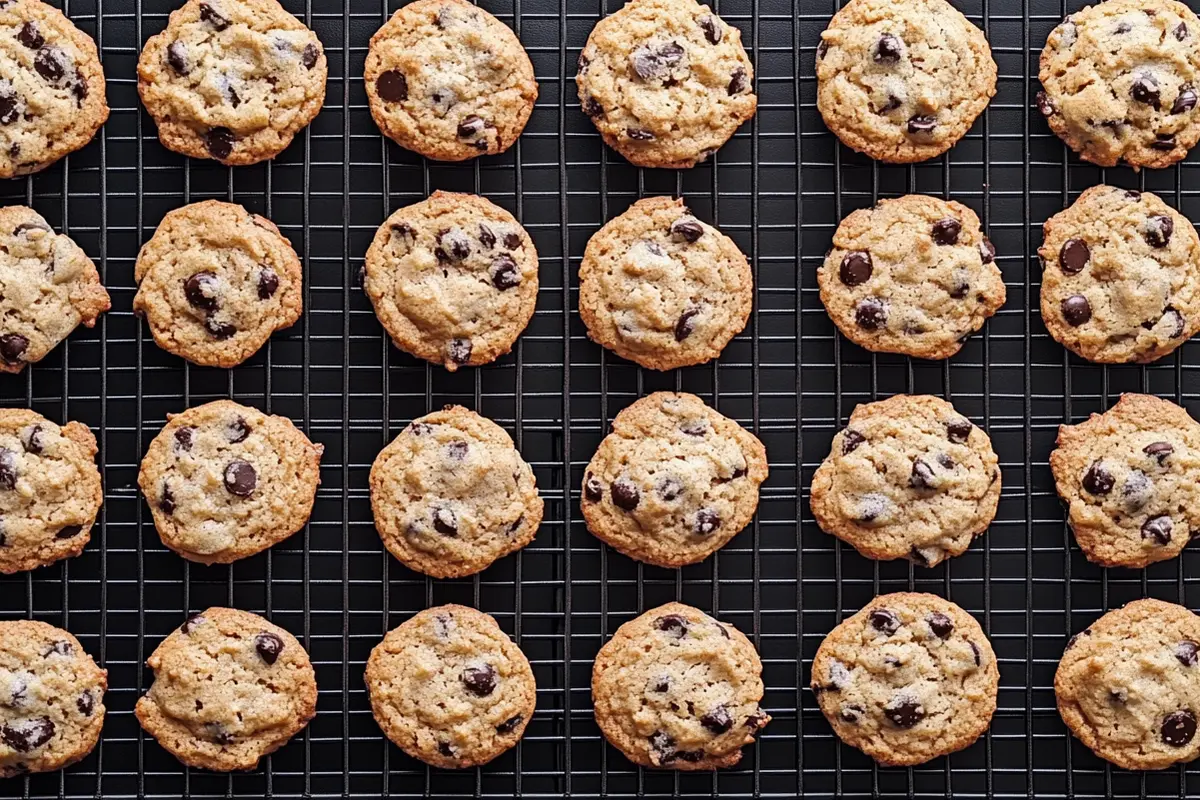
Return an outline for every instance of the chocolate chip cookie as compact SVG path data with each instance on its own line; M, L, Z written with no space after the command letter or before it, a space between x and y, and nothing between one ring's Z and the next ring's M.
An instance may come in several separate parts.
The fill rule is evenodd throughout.
M277 156L318 113L324 100L328 66L321 42L315 34L274 0L190 0L171 14L166 29L148 40L138 61L138 91L143 103L157 124L160 142L169 149L194 158L213 159L227 165L250 165Z
M65 235L55 234L48 223L32 209L24 206L0 207L0 372L19 373L27 363L37 362L62 341L80 324L93 327L99 315L110 308L110 300L94 264L77 244Z
M956 411L951 404L937 397L900 395L881 401L859 405L851 415L848 427L833 438L831 453L814 473L811 491L811 507L819 527L851 545L867 558L882 560L907 558L919 566L931 567L966 550L974 538L984 532L995 516L1001 491L999 463L987 434Z
M592 672L592 696L596 721L607 740L637 765L689 771L732 767L740 761L743 747L750 744L771 718L759 704L763 697L762 664L753 644L738 630L682 603L667 603L623 624L597 654Z
M753 278L747 259L731 239L694 217L680 199L658 197L642 199L601 228L588 242L579 271L579 312L592 340L649 369L664 370L702 363L717 357L732 338L745 328L753 303Z
M1103 363L1148 363L1170 353L1200 329L1200 239L1190 221L1153 194L1097 185L1085 191L1070 207L1046 221L1042 248L1041 315L1049 333L1068 349L1091 361Z
M971 209L959 203L920 195L882 201L873 207L855 211L842 221L833 237L833 245L817 275L822 300L832 320L848 339L872 351L903 353L921 358L938 359L948 358L1004 304L1006 293L1000 270L995 263L996 250L981 231L979 220Z
M98 741L105 716L104 695L107 688L107 672L99 668L77 639L67 632L39 620L0 621L0 778L57 770L80 760L90 753Z
M465 606L449 604L422 611L388 633L371 653L366 665L365 679L374 717L388 738L410 756L436 767L456 769L483 765L517 744L534 713L536 698L535 678L527 658L490 615Z
M103 498L101 477L95 463L98 443L86 425L72 421L60 426L28 409L0 409L0 573L10 574L50 564L61 559L78 555L87 544Z
M1173 0L1109 0L1071 14L1051 32L1041 53L1039 78L1045 90L1038 93L1037 104L1052 130L1085 160L1110 168L1122 161L1134 167L1166 167L1184 158L1200 138L1200 115L1196 111L1200 79L1200 20L1184 3Z
M576 83L583 112L593 121L606 143L637 167L690 168L715 153L757 111L753 66L741 42L741 32L695 0L631 0L624 7L597 23L579 57Z
M878 160L893 163L912 163L934 158L950 149L968 130L996 92L997 68L984 34L946 0L849 0L833 17L817 49L817 106L829 128L845 145Z
M538 294L538 256L531 237L510 213L480 196L436 191L426 200L397 210L379 228L364 260L363 285L377 316L399 349L453 371L464 365L475 366L492 362L509 351L532 317Z
M159 644L146 662L156 675L148 692L138 700L134 710L139 723L163 747L187 766L224 771L253 769L264 756L282 747L316 715L317 688L314 671L306 651L288 631L254 614L236 609L213 607L191 617Z
M1054 685L1059 713L1072 733L1100 757L1129 770L1155 770L1194 760L1200 752L1200 739L1196 739L1197 717L1200 713L1200 619L1185 607L1154 599L1141 599L1106 614L1070 639L1057 669Z
M364 71L364 83L371 113L382 132L405 148L435 160L457 161L504 152L515 142L526 125L539 92L532 65L516 34L492 15L466 0L417 0L399 9L371 38Z
M819 647L811 669L811 685L818 704L839 738L886 766L917 765L970 746L988 727L997 705L999 670L994 651L977 621L956 604L931 594L906 592L880 596L832 630Z
M0 179L36 172L89 143L109 116L104 75L95 42L57 9L38 0L8 0L0 9Z
M142 247L135 265L135 278L139 286L133 301L134 312L145 317L158 346L198 365L232 367L242 363L260 349L273 332L290 326L299 319L302 308L302 271L299 259L289 242L272 222L235 204L210 200L189 205L167 213L152 238Z
M758 503L758 489L769 473L764 444L737 423L707 406L698 396L684 393L657 392L637 401L618 414L585 471L580 504L589 531L630 558L665 567L677 567L702 561L729 541L750 522Z
M1106 566L1141 567L1177 556L1190 540L1192 531L1200 530L1200 425L1182 408L1166 400L1143 394L1124 394L1112 408L1077 425L1064 425L1059 428L1058 446L1049 457L1058 492L1068 507L1068 521L1080 546L1090 561Z
M508 434L495 423L463 407L451 406L413 421L375 458L370 475L371 502L376 527L387 549L409 568L437 578L460 577L478 573L500 558L526 546L534 538L543 517L543 506L531 467L520 456Z

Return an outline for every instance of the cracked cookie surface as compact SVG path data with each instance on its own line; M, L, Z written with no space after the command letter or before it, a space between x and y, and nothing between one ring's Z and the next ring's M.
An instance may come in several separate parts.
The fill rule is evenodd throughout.
M959 414L951 404L937 397L900 395L885 400L859 405L851 415L847 428L835 435L830 454L813 475L810 504L820 528L855 547L864 557L881 560L907 558L919 566L932 566L966 551L974 538L983 533L994 518L1001 491L999 463L987 433Z
M388 738L409 755L433 766L455 769L483 765L518 743L534 712L536 700L535 678L527 658L490 615L465 606L451 604L423 610L390 632L372 651L366 666L365 679L374 717Z
M833 629L822 642L814 659L811 674L811 686L822 711L841 740L887 766L918 765L971 745L987 728L996 709L999 675L997 658L979 623L959 606L934 595L922 593L898 593L881 596Z

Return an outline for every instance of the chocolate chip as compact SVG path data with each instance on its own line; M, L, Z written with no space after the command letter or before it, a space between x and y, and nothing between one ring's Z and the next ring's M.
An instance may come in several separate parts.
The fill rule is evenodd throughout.
M42 426L35 424L22 431L21 436L22 445L26 452L33 454L40 454L44 448L44 430Z
M865 712L861 706L853 704L849 704L840 708L839 715L842 720L850 724L856 724L860 721L861 717Z
M637 141L653 141L656 137L651 131L643 129L633 128L626 128L626 135L629 139Z
M926 621L933 633L941 639L948 639L954 629L953 623L949 616L941 612L933 612L926 616Z
M497 733L504 735L512 732L520 725L523 720L523 715L517 714L495 727Z
M935 222L932 228L932 238L936 244L944 246L952 245L956 244L962 229L962 225L960 221L954 218L945 218Z
M673 737L660 730L654 732L648 739L651 749L658 755L660 762L665 763L677 757L677 752L676 743Z
M1090 260L1090 249L1087 243L1082 239L1075 238L1067 240L1060 249L1059 258L1059 265L1063 272L1069 274L1076 274L1085 269Z
M723 39L723 28L716 16L710 14L700 18L697 22L704 32L705 39L711 44L716 45Z
M656 485L656 491L663 500L669 502L675 500L684 490L683 484L677 479L670 476L666 476L658 481Z
M981 666L982 660L981 652L977 644L973 641L968 641L968 644L972 650L974 663L976 667Z
M768 716L764 710L760 706L752 715L748 716L744 722L744 726L753 730L757 730L765 726L768 720Z
M170 515L176 510L176 499L168 484L164 481L160 494L158 505L159 509L164 513Z
M645 81L656 80L664 77L682 60L684 53L683 47L677 43L672 41L655 48L643 46L634 51L630 57L631 64L638 77Z
M749 86L749 82L744 68L739 66L733 70L730 81L727 86L727 93L732 96L743 92L747 90Z
M455 338L449 342L447 351L450 358L456 364L466 364L470 359L473 347L469 340L459 338Z
M703 727L715 734L722 734L729 730L733 724L733 719L725 705L718 705L709 711L701 717L700 722Z
M208 619L200 614L195 614L187 619L181 627L181 631L185 634L189 634L198 626L206 622Z
M1151 540L1160 546L1164 546L1170 543L1172 536L1173 523L1171 517L1162 515L1147 520L1141 527L1141 535L1143 540Z
M604 116L604 108L595 98L588 95L582 102L582 109L586 115L593 118Z
M872 522L882 515L889 508L890 504L885 496L875 493L871 493L862 497L859 506L857 518L860 523L868 523Z
M875 63L894 63L898 62L902 54L902 45L900 39L891 33L883 33L872 49L872 58Z
M80 713L86 717L90 717L94 710L95 700L92 694L85 690L77 699L76 705Z
M20 115L17 96L11 92L0 92L0 123L7 125L15 122Z
M1046 118L1058 112L1053 102L1044 91L1038 91L1036 98L1036 103L1039 110Z
M889 636L893 634L899 629L901 622L895 613L885 608L876 608L871 611L868 617L869 622L874 629Z
M947 436L950 442L963 443L967 442L974 426L970 421L964 418L950 419L946 424L947 430Z
M680 428L683 433L690 436L700 437L704 436L710 430L706 419L699 418L686 421L681 424Z
M268 267L262 267L258 273L257 292L259 299L266 300L272 297L277 291L279 284L279 278L276 272Z
M1061 302L1061 311L1066 322L1072 326L1077 327L1085 323L1091 318L1092 312L1087 298L1081 295L1072 295Z
M58 640L51 644L51 646L43 653L43 657L48 657L52 655L69 656L73 654L74 648L72 644L64 640Z
M1193 711L1186 709L1181 709L1166 716L1160 730L1162 741L1166 744L1173 747L1184 747L1194 738L1197 728L1197 721Z
M232 151L234 140L233 132L229 128L223 127L215 127L207 131L204 136L205 144L209 153L217 160L228 158Z
M245 419L240 416L229 422L225 429L225 433L226 437L230 443L238 443L244 441L250 434L251 428Z
M217 277L213 272L203 271L191 275L184 282L184 295L191 306L210 312L217 310L218 306L219 282Z
M47 717L40 717L10 723L0 726L0 737L10 749L23 753L28 753L46 744L53 736L55 732L55 724ZM1193 718L1193 733L1195 725Z
M510 250L514 251L523 246L520 235L514 232L509 233L505 234L503 242L505 247Z
M721 519L719 515L715 510L708 508L704 508L697 512L693 528L695 533L701 535L709 535L719 528L721 524Z
M1164 441L1160 441L1149 444L1143 448L1143 453L1156 459L1160 465L1163 465L1167 457L1174 453L1174 447L1169 443Z
M212 742L223 745L227 745L234 742L234 736L222 724L213 722L203 724L203 735Z
M408 99L408 87L406 78L401 72L390 70L383 73L377 78L376 85L377 94L386 102L401 102Z
M612 501L618 507L626 511L632 511L637 507L640 501L640 493L637 487L628 478L620 477L613 483L611 489Z
M505 253L501 253L492 262L489 272L492 284L499 290L503 291L515 287L521 283L521 275L516 263L511 256Z
M859 301L855 310L856 321L859 326L867 330L876 330L886 324L887 318L887 308L883 301L877 298L871 297Z
M82 532L82 526L78 525L71 525L61 528L56 534L56 539L67 539L72 538L78 535Z
M664 632L676 639L680 639L684 637L688 631L688 626L686 621L683 617L673 614L661 616L656 621L656 625L659 630Z
M919 459L913 463L909 481L909 486L915 489L922 490L934 489L934 474L931 467L927 463Z
M1120 34L1124 34L1129 32L1133 27L1127 22L1123 21L1117 24L1115 29L1115 33Z
M817 59L820 60L824 58L828 51L829 45L826 40L822 39L817 46L816 51Z
M305 68L311 70L316 64L320 55L320 51L316 43L310 42L304 46L301 56L301 62Z
M1190 640L1185 640L1180 642L1175 646L1174 651L1175 656L1184 667L1195 666L1200 658L1200 644Z
M865 283L873 275L873 262L870 253L865 251L853 251L848 253L843 257L839 270L839 277L842 283L848 286L856 286Z
M910 134L929 133L933 131L937 126L937 122L935 117L931 115L919 115L911 117L908 121L907 129Z
M465 459L469 450L469 443L463 440L454 440L446 444L446 454L449 459L455 461L461 461Z
M1186 23L1181 21L1177 27L1173 30L1173 34L1178 41L1183 41L1188 37L1189 33Z
M1091 631L1090 628L1074 635L1070 638L1064 650L1070 650L1077 642L1082 635L1091 636Z
M244 497L250 496L256 488L257 482L257 473L253 466L244 460L234 460L227 465L224 471L224 485L229 492L237 496Z
M193 445L195 427L181 427L175 431L174 437L175 441L175 445L174 449L178 452L185 452L190 451Z
M463 139L469 139L474 138L481 134L487 126L485 121L480 117L476 115L469 115L459 122L457 129L457 137Z
M680 217L674 221L670 227L670 233L676 241L685 241L689 243L695 243L703 236L704 230L700 223L696 219L689 217Z
M212 6L204 2L200 6L200 19L208 22L218 31L222 31L229 27L232 22L215 10Z
M677 342L681 342L691 335L694 331L695 327L695 318L701 313L699 308L691 307L684 311L680 316L674 328L674 335Z
M843 455L853 452L857 448L866 441L866 437L856 431L850 429L846 429L843 434L842 443L842 451Z
M210 316L205 319L204 324L205 328L212 336L218 340L223 340L231 337L238 331L232 324L219 322L215 317Z
M1162 319L1166 319L1170 317L1173 324L1173 329L1170 335L1173 338L1178 338L1183 335L1185 328L1185 322L1182 314L1169 305L1164 311Z
M494 691L498 682L498 675L495 669L489 663L481 666L469 666L464 669L460 676L462 682L470 692L480 697L488 696Z
M1144 73L1134 80L1131 86L1130 92L1133 99L1138 102L1158 108L1160 100L1160 88L1157 80L1151 73Z
M1099 460L1095 460L1089 467L1082 479L1083 488L1092 494L1103 495L1110 493L1115 483L1115 479Z
M13 490L16 484L18 475L16 464L15 454L11 449L0 447L0 489Z
M897 693L883 708L884 716L898 727L907 729L913 727L924 718L926 712L914 696L904 693Z
M447 536L457 536L458 532L457 521L457 516L453 510L445 506L440 506L433 511L433 523L434 527L437 532Z
M0 358L11 364L15 364L21 362L29 344L29 340L23 335L14 333L0 334Z
M1171 217L1162 215L1148 217L1143 233L1145 239L1149 245L1155 248L1165 248L1169 243L1174 230L1174 223Z
M27 48L34 50L38 50L45 44L45 40L38 27L33 21L26 21L18 33L16 37L21 44Z
M603 488L601 482L593 474L588 473L585 480L584 489L584 498L591 502L598 502L602 499L603 493Z
M1174 150L1176 146L1175 136L1172 134L1161 134L1156 134L1156 139L1149 143L1149 147L1155 150L1167 152Z
M986 237L978 244L978 250L980 254L982 263L986 265L994 262L997 252L995 247L991 241Z
M1128 510L1135 511L1141 508L1149 502L1153 495L1153 484L1146 474L1138 470L1131 470L1127 475L1122 487L1122 497L1124 504Z
M64 57L60 51L52 47L42 47L38 51L34 61L34 68L45 80L53 84L58 84L66 76L66 67L64 63Z
M263 632L256 635L254 639L254 646L260 657L269 665L275 664L284 647L282 639L276 634L269 632Z

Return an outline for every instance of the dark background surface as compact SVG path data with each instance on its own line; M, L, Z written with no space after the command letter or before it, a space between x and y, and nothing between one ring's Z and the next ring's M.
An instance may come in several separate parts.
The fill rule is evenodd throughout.
M1099 181L1154 190L1193 219L1200 219L1200 193L1185 188L1198 163L1140 174L1084 166L1052 136L1032 105L1040 45L1068 7L1049 0L955 0L988 34L1000 72L998 96L967 138L945 158L912 167L880 166L839 146L814 109L813 54L835 0L720 0L716 10L739 28L757 66L760 113L712 161L687 172L638 171L607 149L577 106L573 82L577 54L595 22L616 0L484 0L483 5L515 27L532 57L542 92L526 133L508 154L459 165L428 163L382 139L368 114L360 75L369 37L397 5L383 0L289 0L285 4L320 34L331 64L324 112L274 163L231 169L164 151L137 99L134 69L141 42L162 28L175 0L69 0L67 12L102 47L112 116L93 144L35 177L0 183L0 201L30 203L97 260L115 308L20 376L0 375L0 402L91 424L100 442L106 505L83 556L30 574L0 578L0 618L34 617L72 630L110 672L109 715L101 744L87 760L63 773L0 781L2 797L375 797L388 795L762 796L1184 796L1200 789L1199 767L1142 775L1111 768L1070 739L1053 706L1052 675L1067 637L1107 610L1144 595L1200 606L1200 564L1195 550L1144 571L1103 570L1085 562L1064 525L1046 460L1059 424L1109 407L1122 390L1152 391L1200 412L1199 341L1150 367L1100 367L1079 361L1047 337L1037 309L1041 222ZM914 769L883 769L835 740L807 687L809 662L825 632L879 593L907 588L941 593L978 615L1002 661L999 709L989 733L969 750ZM944 396L990 431L1004 470L998 521L967 553L934 569L867 561L816 528L806 501L809 482L833 435L858 403L914 390ZM678 572L646 567L601 547L585 530L577 505L582 470L616 412L655 388L692 390L757 433L767 444L771 468L755 523L713 558ZM450 374L400 353L387 342L354 278L375 227L393 210L437 188L481 192L522 218L542 255L538 313L512 354L489 366ZM952 197L975 207L997 247L1010 298L1004 309L947 364L871 355L837 337L817 296L815 273L838 219L855 208L912 190ZM771 724L735 771L686 775L640 771L602 741L591 715L589 685L592 657L608 635L641 610L677 598L714 613L751 635L761 650ZM577 267L588 236L642 195L676 193L734 238L751 258L758 288L754 316L718 363L662 374L640 370L589 343L577 314ZM137 463L168 414L222 396L288 416L325 447L320 495L309 528L266 553L228 567L190 565L162 547L135 486ZM536 542L473 579L438 582L410 572L387 555L372 526L366 479L374 455L409 421L450 401L470 406L508 428L534 468L548 507ZM131 709L152 678L143 660L187 612L225 603L264 614L299 635L311 653L322 692L312 726L253 773L228 776L185 769L140 731ZM230 371L192 367L160 350L131 311L133 258L168 209L210 197L233 200L276 221L304 259L305 317L245 364ZM361 675L370 647L415 611L444 601L469 603L495 615L535 664L539 706L522 745L482 769L454 773L428 769L387 743L371 717Z

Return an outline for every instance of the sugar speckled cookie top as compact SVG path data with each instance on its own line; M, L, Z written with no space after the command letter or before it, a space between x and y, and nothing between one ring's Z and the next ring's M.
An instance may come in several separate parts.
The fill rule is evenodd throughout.
M280 748L310 722L316 711L317 689L313 668L302 645L286 630L254 614L236 609L212 607L190 618L160 643L146 662L154 672L154 682L134 708L140 725L185 765L220 771L253 769L262 757Z
M680 198L656 197L640 200L593 235L587 245L579 272L579 311L592 340L649 369L665 370L702 363L718 356L733 337L745 328L753 303L753 278L747 259L730 238L693 216Z
M984 33L945 0L850 0L834 15L817 48L817 105L827 125L847 146L880 161L898 163L924 161L946 152L967 132L996 91L997 68Z
M274 331L291 326L300 316L302 308L302 271L299 259L290 243L270 220L250 213L239 205L209 199L167 212L151 239L142 247L135 265L135 278L139 285L133 304L135 312L144 315L157 344L165 350L200 365L230 367L240 364L260 349Z
M364 83L370 110L382 132L404 147L435 160L457 161L504 152L517 140L531 114L538 91L531 62L516 34L497 18L466 0L417 0L402 7L372 36L365 64Z
M588 530L619 551L638 560L668 568L699 562L723 546L750 522L758 503L758 489L769 474L765 448L756 437L691 394L659 392L639 400L620 412L612 422L612 432L602 441L586 470L580 499Z
M907 558L920 566L932 566L966 551L974 537L983 533L995 516L1001 491L1000 469L988 435L956 411L951 404L937 397L899 395L882 401L860 404L851 415L848 426L834 437L830 454L814 473L811 491L811 508L820 527L855 547L865 557L882 560Z
M1103 363L1147 363L1170 353L1200 329L1200 239L1190 221L1153 194L1097 185L1085 191L1070 207L1049 219L1044 225L1044 242L1039 251L1042 260L1041 315L1047 329L1056 340L1085 359Z
M462 605L444 605L422 611L388 633L367 660L365 679L374 717L390 740L412 757L439 768L461 768L482 765L516 745L533 715L536 701L536 683L528 660L491 616Z
M680 770L708 770L734 766L741 760L743 746L749 745L772 718L758 705L763 696L762 665L752 642L731 625L721 623L697 609L680 603L667 603L623 624L597 654L592 672L592 697L597 724L608 741L637 765Z
M86 425L69 421L61 427L29 409L0 409L0 573L9 574L47 565L61 559L78 555L90 540L91 531L103 499L101 478L95 464L96 440Z
M1155 770L1194 760L1200 753L1200 739L1196 738L1200 696L1200 618L1185 607L1155 599L1141 599L1106 614L1071 638L1057 668L1054 685L1059 713L1073 734L1100 757L1129 770Z
M530 236L511 214L481 196L435 191L428 199L395 211L379 228L364 260L363 286L381 322L399 349L454 371L464 365L475 366L492 362L509 351L532 317L538 294L538 255Z
M543 506L531 467L520 456L507 432L495 423L463 407L451 406L413 421L376 458L370 473L371 502L376 528L389 551L410 568L438 578L459 577L480 572L496 560L527 545L534 538L543 517Z
M94 264L77 244L66 235L55 234L46 220L30 208L23 206L0 207L0 371L18 373L29 363L37 362L62 341L80 324L93 327L99 315L110 308L110 300Z
M1183 159L1200 138L1200 113L1196 110L1200 80L1200 20L1186 4L1172 0L1110 0L1074 12L1052 31L1041 54L1039 78L1045 90L1038 94L1037 103L1052 130L1086 160L1109 168L1122 161L1135 167L1164 167Z
M686 169L710 157L755 113L758 101L753 89L754 68L741 42L741 32L695 0L632 0L596 25L580 55L576 80L583 112L590 117L606 142L636 166Z
M89 143L108 116L105 79L95 42L57 9L38 0L9 0L0 7L0 179L35 172Z
M1001 273L995 262L995 249L983 234L976 213L962 204L922 195L909 195L855 211L843 220L834 235L833 245L817 274L822 300L833 321L847 338L868 349L883 352L896 352L929 359L947 358L959 351L967 337L980 329L1005 301L1006 293Z
M898 593L881 596L836 627L821 643L811 667L811 685L821 709L841 740L862 751L883 765L913 766L968 747L987 729L996 708L999 676L997 658L979 623L959 606L934 595L921 593Z
M321 42L314 33L274 0L190 0L171 14L166 29L148 40L138 61L138 89L144 105L158 125L159 137L165 147L193 158L211 158L227 165L247 165L275 157L317 115L324 100L328 66Z
M320 480L319 461L324 447L312 443L290 420L222 399L167 416L169 422L150 444L137 479L151 512L162 542L185 558L205 564L228 563L260 552L292 535L308 521Z
M104 695L107 687L107 672L99 668L77 639L67 632L39 620L0 621L0 778L60 769L81 759L91 752L99 738L105 717Z

